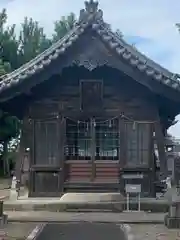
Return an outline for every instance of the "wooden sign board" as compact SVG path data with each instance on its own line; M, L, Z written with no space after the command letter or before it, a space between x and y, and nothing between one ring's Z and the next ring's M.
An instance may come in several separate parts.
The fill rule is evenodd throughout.
M102 108L103 94L103 81L101 80L81 80L80 85L80 109L84 111L90 111L99 110Z

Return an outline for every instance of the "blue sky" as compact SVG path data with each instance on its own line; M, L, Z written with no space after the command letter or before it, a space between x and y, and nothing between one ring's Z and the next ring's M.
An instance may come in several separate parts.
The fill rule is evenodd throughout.
M130 43L135 44L139 50L171 71L178 73L180 73L180 35L175 27L175 23L180 22L180 0L115 0L111 1L107 0L99 0L99 7L104 11L104 20L111 24L114 29L120 29L123 33L126 40ZM58 19L63 15L67 15L70 11L79 14L79 10L84 7L84 0L0 0L0 8L7 7L9 19L9 24L16 23L17 25L17 31L25 16L32 17L39 22L44 27L47 34L50 35L53 30L53 22ZM180 138L180 122L169 130L172 134Z

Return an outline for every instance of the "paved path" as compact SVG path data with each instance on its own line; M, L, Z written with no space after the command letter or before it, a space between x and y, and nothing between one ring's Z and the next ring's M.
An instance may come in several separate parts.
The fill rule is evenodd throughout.
M22 240L27 238L27 237L33 230L36 226L38 224L34 223L8 223L7 226L5 226L4 230L7 236L7 239L10 240Z
M68 240L75 239L82 240L87 239L85 240L100 239L108 239L112 240L116 239L127 240L175 240L175 239L179 240L180 236L179 229L167 229L164 225L158 224L159 225L151 224L130 224L104 223L89 223L81 222L77 223L70 222L72 223L62 223L54 224L54 223L46 225L42 232L39 233L37 240L46 240L53 239L51 240L61 239ZM34 239L32 234L31 240Z
M102 236L104 240L106 236L111 240L115 237L119 234L120 238L117 239L123 239L121 235L123 234L119 227L126 226L130 227L131 231L130 234L135 238L132 240L171 240L180 239L180 230L178 229L171 230L166 228L162 223L160 223L163 219L163 215L159 214L131 213L96 213L58 213L44 212L40 212L11 212L9 217L11 221L13 218L22 222L26 221L26 223L9 223L6 229L9 236L15 236L15 239L20 239L24 236L27 236L28 233L33 227L42 225L41 220L47 222L47 226L44 231L40 236L38 240L43 240L50 239L55 240L56 235L60 235L62 240L71 239L71 234L73 230L77 235L77 239L84 239L88 240L88 236L92 240L92 236L88 231L92 231L92 227L95 230L100 229L99 231L102 235L100 236L98 235L96 239L101 239L100 237ZM108 234L103 235L107 229L111 234L110 238ZM67 225L71 224L71 231L67 231ZM159 223L155 224L150 222L159 219ZM83 230L87 231L85 236L82 234L85 234ZM27 221L38 221L32 223ZM112 230L115 233L112 236ZM73 233L73 239L76 239ZM81 226L81 232L79 226ZM104 225L107 228L103 228ZM126 230L128 228L123 228Z
M159 225L151 224L130 224L131 230L132 235L133 233L134 239L135 240L180 240L180 230L178 229L169 229L164 226L165 225L157 224Z
M75 223L47 224L41 233L38 237L37 240L50 240L48 239L55 240L60 240L58 239L67 240L90 240L94 239L103 240L117 240L121 239L122 240L126 240L125 236L122 229L121 230L120 226L114 223L109 224L91 223L85 223L81 222L83 223Z
M101 212L86 212L82 213L72 212L48 212L42 211L38 212L38 211L19 212L13 211L15 212L6 212L8 215L8 219L11 221L26 221L45 222L57 222L78 221L86 221L93 222L91 221L100 222L113 222L134 223L155 223L159 224L164 222L164 214L160 213L153 213L137 212L123 213Z

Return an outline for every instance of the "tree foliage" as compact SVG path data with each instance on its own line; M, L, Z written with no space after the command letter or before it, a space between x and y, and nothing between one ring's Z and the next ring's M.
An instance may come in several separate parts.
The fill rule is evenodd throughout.
M55 20L54 27L53 42L55 42L62 38L65 34L73 28L76 22L76 17L74 13L70 13L67 17L63 16L62 16L60 20L56 21Z
M9 63L11 67L11 71L12 70L18 67L18 40L16 39L15 30L15 25L9 26L8 27L6 26L7 22L7 14L5 9L4 8L0 14L0 58L3 63ZM7 70L10 71L10 69Z
M42 27L39 26L38 22L33 20L32 18L28 19L29 18L25 17L24 21L21 25L21 29L19 38L18 43L19 49L18 56L20 60L19 63L21 65L29 61L35 57L49 47L50 47L51 43L52 42L48 39L47 38Z
M8 18L7 13L4 8L0 13L0 76L5 74L16 69L29 61L45 50L52 45L52 43L57 41L65 35L68 31L72 29L76 22L76 18L75 14L71 13L67 16L62 17L54 23L54 32L51 38L48 38L44 32L44 29L40 26L38 22L30 18L25 17L23 22L22 22L20 31L18 35L16 35L16 25L14 24L11 26L7 26L7 22ZM19 142L14 140L19 138L20 130L21 125L19 120L15 117L8 114L0 110L0 143L4 151L1 156L6 156L7 146L14 146L14 144L9 144L9 142L13 139L12 143ZM5 157L2 157L3 162Z
M20 132L20 122L17 117L9 115L10 114L2 111L0 111L0 141L1 149L0 147L1 157L0 161L1 160L0 165L4 175L6 174L10 175L9 161L7 160L8 146L9 140L10 142L13 138L17 138ZM5 74L11 70L10 65L8 62L4 62L4 64L2 59L0 59L0 76Z

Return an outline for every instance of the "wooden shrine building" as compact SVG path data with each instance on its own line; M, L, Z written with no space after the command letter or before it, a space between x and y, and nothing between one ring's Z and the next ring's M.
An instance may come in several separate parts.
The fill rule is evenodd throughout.
M78 22L70 32L44 52L15 71L2 77L0 84L0 107L21 119L23 123L18 160L16 168L17 179L21 179L25 170L23 166L26 165L28 177L29 196L59 196L63 193L72 191L87 192L109 192L124 192L124 183L140 183L142 187L143 196L153 196L155 192L156 165L153 145L157 146L161 172L165 178L167 171L167 164L164 143L164 138L167 129L173 122L176 115L180 113L180 83L178 79L178 75L174 74L163 68L142 54L134 47L129 45L116 33L112 32L108 24L103 21L103 12L98 8L98 2L85 2L85 9L81 10Z

